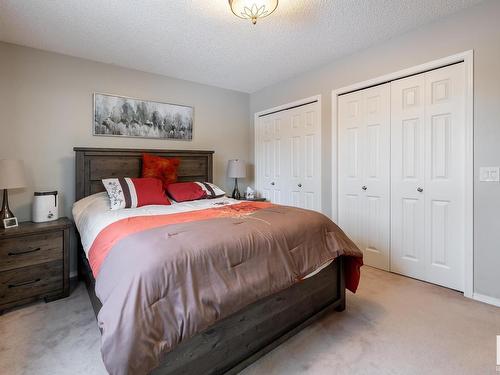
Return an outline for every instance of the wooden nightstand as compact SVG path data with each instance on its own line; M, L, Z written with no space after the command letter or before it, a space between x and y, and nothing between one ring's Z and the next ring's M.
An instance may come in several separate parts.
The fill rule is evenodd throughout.
M33 301L44 297L46 302L69 296L69 237L72 224L68 218L61 218L55 221L43 223L21 222L18 228L0 229L0 314L6 309Z

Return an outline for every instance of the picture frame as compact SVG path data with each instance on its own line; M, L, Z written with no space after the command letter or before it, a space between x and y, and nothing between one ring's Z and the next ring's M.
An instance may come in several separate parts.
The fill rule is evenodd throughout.
M190 106L136 98L112 94L93 92L93 135L97 136L142 138L181 141L192 141L193 135L194 113L194 107Z
M18 227L18 221L16 217L10 217L12 218L3 219L3 227L6 229L17 227Z

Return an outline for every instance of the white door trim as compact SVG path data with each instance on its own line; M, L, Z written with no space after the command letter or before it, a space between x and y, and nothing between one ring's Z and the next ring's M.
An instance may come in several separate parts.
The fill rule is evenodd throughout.
M338 96L350 92L366 88L408 76L443 67L455 63L464 61L466 73L466 92L465 96L466 108L465 123L466 131L465 138L466 136L465 194L465 210L464 257L464 297L473 298L473 282L474 278L473 265L474 254L473 249L473 186L474 182L473 157L473 134L474 124L473 101L473 50L469 50L464 52L453 55L368 80L337 89L332 90L332 180L337 182L332 184L332 219L337 220L338 218Z
M258 136L258 122L259 116L266 114L270 114L273 112L289 109L292 109L292 107L300 106L312 102L317 101L320 111L318 118L319 136L320 149L319 151L321 156L322 144L322 95L321 94L301 99L288 103L281 105L257 112L254 115L254 172L255 186L256 188L260 187L259 177L255 170L257 166L258 150L258 144L257 140ZM319 204L321 208L321 211L323 211L322 201L323 202L322 196L323 192L322 183L321 184L319 194ZM321 182L323 182L323 175L321 158L320 156L319 163L319 169L321 173Z
M303 105L310 102L317 101L320 105L322 96L320 95L315 95L313 96L301 99L288 103L274 107L264 110L257 112L254 115L254 120L256 120L259 116L273 112L278 111L289 109L292 107Z

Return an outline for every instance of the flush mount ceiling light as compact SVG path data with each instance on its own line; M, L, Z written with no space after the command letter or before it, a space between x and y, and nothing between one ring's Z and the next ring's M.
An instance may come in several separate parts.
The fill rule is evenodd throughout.
M229 4L233 13L240 18L246 19L250 19L255 26L258 18L263 18L268 16L275 11L278 5L279 0L229 0Z

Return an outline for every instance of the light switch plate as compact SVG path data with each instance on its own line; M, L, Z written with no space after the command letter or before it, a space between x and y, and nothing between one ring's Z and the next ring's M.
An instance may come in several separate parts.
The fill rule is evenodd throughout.
M480 167L480 181L485 182L500 182L500 167Z

